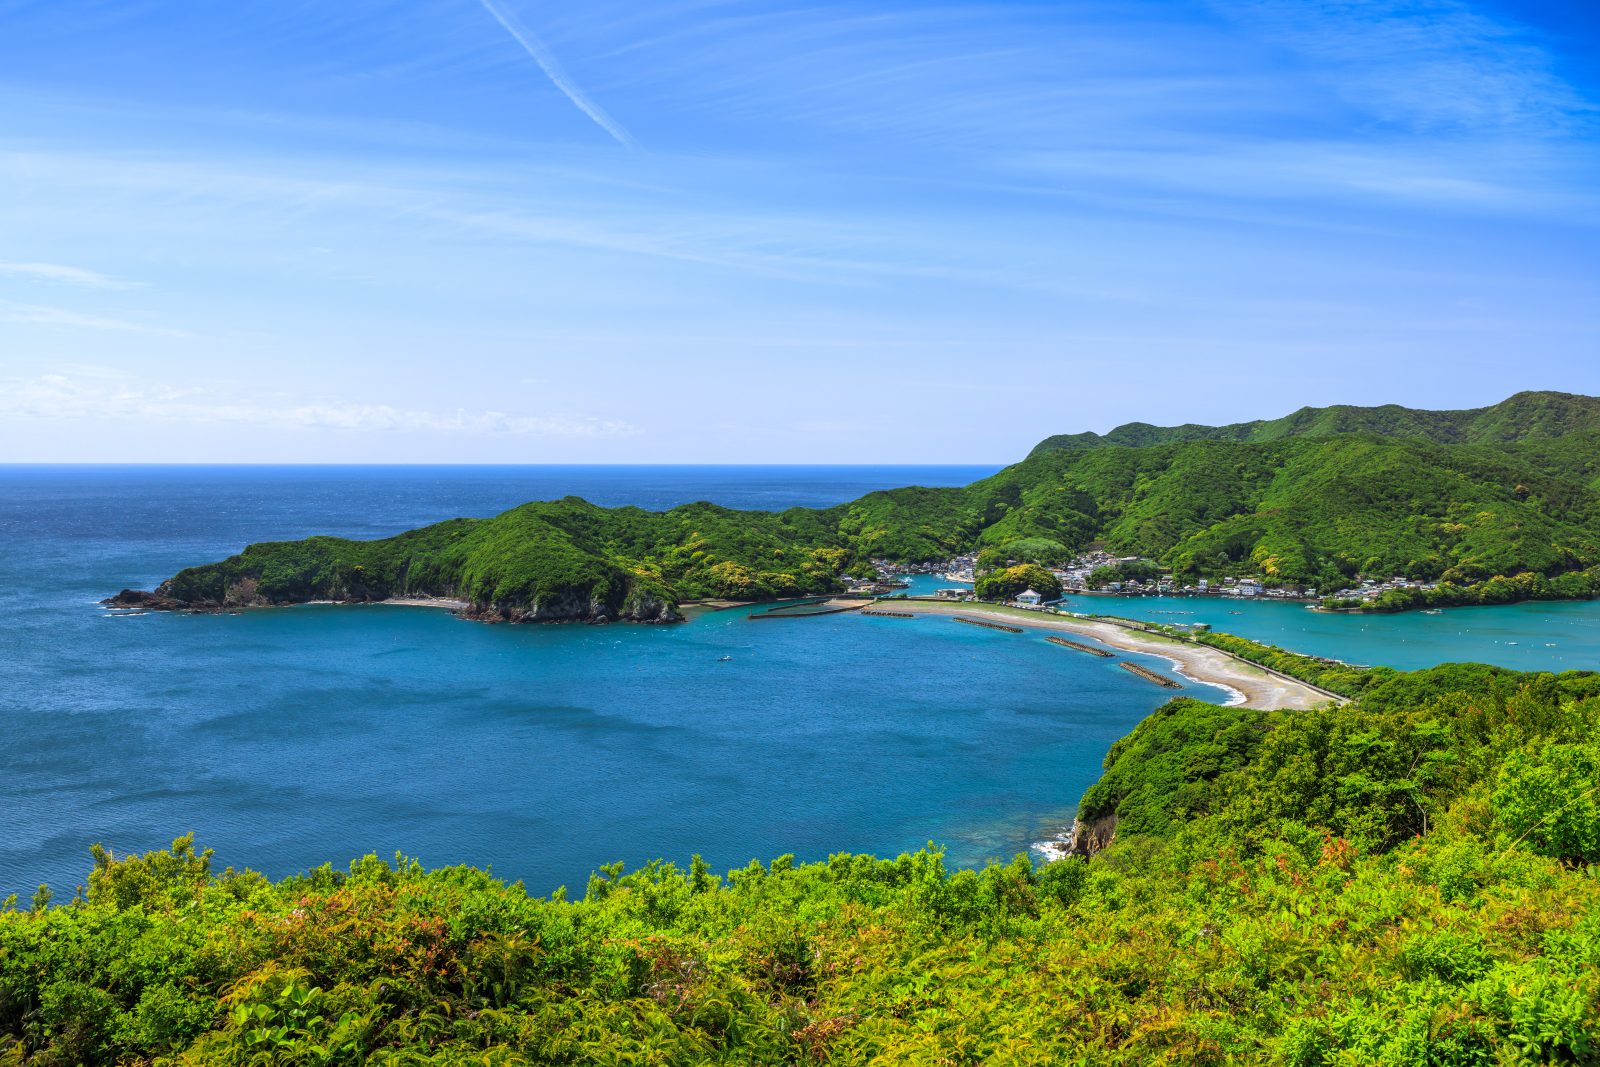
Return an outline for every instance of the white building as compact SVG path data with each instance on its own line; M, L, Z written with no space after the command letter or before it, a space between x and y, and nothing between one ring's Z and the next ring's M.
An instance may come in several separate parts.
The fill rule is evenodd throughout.
M1037 605L1041 603L1042 598L1039 593L1030 588L1017 595L1014 599L1019 603L1030 605Z

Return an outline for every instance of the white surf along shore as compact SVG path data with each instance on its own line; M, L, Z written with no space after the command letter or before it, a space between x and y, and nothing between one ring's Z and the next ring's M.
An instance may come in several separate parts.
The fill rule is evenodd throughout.
M449 598L415 597L395 597L378 600L360 601L313 600L304 602L307 606L346 605L368 606L385 605L395 606L439 608L455 611L463 611L471 606L467 600Z

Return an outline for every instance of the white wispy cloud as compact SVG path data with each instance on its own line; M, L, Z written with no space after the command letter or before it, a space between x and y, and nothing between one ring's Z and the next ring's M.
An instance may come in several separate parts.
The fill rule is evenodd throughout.
M1481 7L1448 0L1214 0L1219 9L1269 40L1288 47L1311 60L1310 75L1350 102L1384 121L1424 130L1473 130L1541 135L1563 132L1594 109L1556 71L1551 57L1532 33L1517 24L1493 17Z
M176 338L193 337L189 331L56 307L6 302L0 302L0 322L28 325L60 327L129 333Z
M128 419L173 422L250 424L366 432L417 432L458 435L587 438L631 436L641 432L626 421L583 414L521 414L492 410L419 410L380 404L324 402L298 403L277 398L261 403L239 403L236 390L185 388L143 384L124 376L103 371L0 379L0 416L45 419Z
M578 87L542 41L518 21L503 5L492 0L479 0L482 6L516 41L536 63L555 86L580 110L624 147L638 148L637 142L627 130Z
M128 281L74 266L39 262L0 262L0 276L64 284L82 288L104 290L128 290L142 287L143 283Z

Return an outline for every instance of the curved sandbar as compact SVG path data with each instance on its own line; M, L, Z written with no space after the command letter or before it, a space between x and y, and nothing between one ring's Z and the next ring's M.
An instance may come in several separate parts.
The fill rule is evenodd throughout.
M1208 646L1190 644L1155 634L1130 630L1110 623L974 603L895 600L894 610L921 614L962 615L981 614L1029 629L1068 632L1091 637L1104 644L1128 652L1157 656L1174 664L1180 674L1194 681L1221 687L1237 695L1231 704L1264 710L1313 708L1329 703L1331 698L1302 684Z

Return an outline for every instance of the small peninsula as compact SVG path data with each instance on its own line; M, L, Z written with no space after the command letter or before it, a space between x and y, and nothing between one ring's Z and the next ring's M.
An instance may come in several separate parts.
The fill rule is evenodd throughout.
M966 487L888 489L832 508L745 512L699 502L663 511L600 507L575 497L526 504L489 519L455 519L372 542L323 537L252 545L227 560L185 569L150 592L126 590L106 602L114 606L209 611L321 601L370 602L416 598L464 601L463 615L487 621L679 621L684 601L706 598L761 600L834 592L889 565L921 564L973 553L980 573L1016 564L1060 565L1094 545L1154 561L1181 581L1248 575L1265 589L1319 592L1331 609L1384 610L1594 596L1600 592L1600 397L1525 391L1489 408L1429 412L1395 406L1306 408L1280 419L1223 426L1129 424L1107 433L1049 437L1018 463ZM1389 581L1394 587L1355 601L1336 596L1365 578Z

